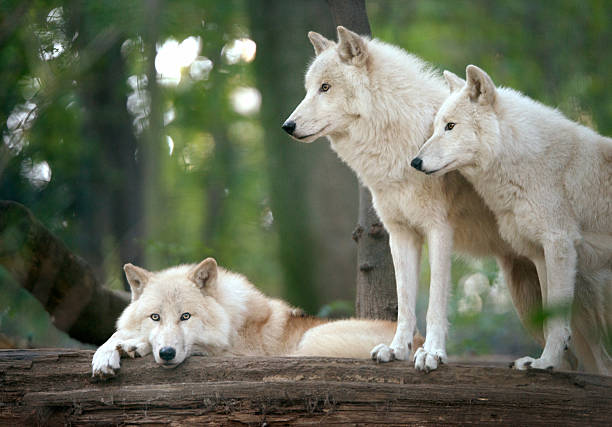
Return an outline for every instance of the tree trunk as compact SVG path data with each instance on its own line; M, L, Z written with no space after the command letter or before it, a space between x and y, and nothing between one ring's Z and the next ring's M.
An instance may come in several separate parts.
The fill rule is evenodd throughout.
M358 204L354 175L322 141L308 145L293 141L279 127L304 96L303 74L308 61L315 54L307 38L307 31L315 30L332 36L333 30L328 7L323 0L301 1L248 1L253 41L257 42L257 56L254 63L258 86L262 92L262 107L261 112L270 186L271 209L274 217L274 226L279 236L279 255L284 273L287 300L315 314L324 300L345 298L354 291L354 275L355 249L349 237L353 221L350 216Z
M397 318L397 300L393 264L389 247L389 237L373 207L371 195L368 189L360 184L359 189L359 205L358 224L353 236L358 246L357 272L356 313L358 317L394 320ZM365 0L328 0L336 27L342 25L350 30L362 35L372 36L365 6Z
M450 364L428 374L418 373L403 361L383 365L364 360L309 358L214 358L194 356L175 369L164 369L156 365L150 356L143 359L124 359L117 377L104 382L91 378L92 351L50 350L0 350L0 424L5 425L161 424L196 425L246 424L267 425L272 423L305 425L360 424L432 424L565 425L609 425L612 411L612 377L537 370L521 372L497 365L481 366L461 364Z
M99 11L80 1L70 1L68 11L69 22L73 33L78 34L75 40L75 46L82 64L88 64L78 76L77 92L84 107L82 131L84 150L80 167L83 180L75 184L79 190L77 221L81 222L79 241L80 252L103 282L107 281L105 262L110 252L117 251L117 259L138 263L142 261L142 249L139 244L142 237L141 168L136 159L138 145L126 105L127 92L125 64L121 54L121 45L123 38L114 28L97 22ZM123 280L123 273L120 265L114 265L108 278ZM103 36L108 40L103 51L93 51ZM127 282L123 281L125 289L129 289Z
M40 301L46 311L50 314L54 324L57 328L68 333L72 337L85 343L102 344L115 330L115 322L129 301L128 295L112 291L104 287L98 282L91 269L83 260L73 254L54 236L23 206L15 202L0 201L0 266L6 269L18 283Z

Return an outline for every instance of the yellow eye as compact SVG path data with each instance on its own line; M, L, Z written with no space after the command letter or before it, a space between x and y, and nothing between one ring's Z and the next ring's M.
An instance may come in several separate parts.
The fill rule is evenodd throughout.
M451 130L455 127L456 123L452 122L448 122L450 123L447 123L445 127L445 131L447 131Z
M183 321L188 320L191 316L191 314L187 312L181 315L180 320Z
M150 318L154 321L159 321L160 319L160 315L156 313L154 313L150 315Z
M326 83L323 83L320 88L321 93L322 92L326 92L331 88L330 84Z

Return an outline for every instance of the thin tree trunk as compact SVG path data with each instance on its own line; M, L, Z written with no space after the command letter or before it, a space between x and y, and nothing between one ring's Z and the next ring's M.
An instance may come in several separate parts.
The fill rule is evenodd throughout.
M359 205L358 224L353 236L358 246L358 261L356 303L356 313L357 317L387 319L394 320L397 316L397 298L395 284L393 264L389 247L389 237L373 207L371 195L368 189L360 184L359 193ZM362 35L372 36L365 6L365 0L328 0L334 21L336 26L342 25L350 30Z

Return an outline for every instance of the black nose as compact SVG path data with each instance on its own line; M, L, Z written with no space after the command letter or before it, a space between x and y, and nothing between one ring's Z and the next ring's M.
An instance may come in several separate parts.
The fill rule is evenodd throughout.
M293 121L287 121L282 125L282 129L284 129L288 134L292 135L295 130L296 126L296 123Z
M418 157L415 157L411 162L411 166L416 169L420 171L422 170L422 159Z
M163 360L168 361L172 360L175 357L176 353L175 349L167 346L160 349L159 354L159 355Z

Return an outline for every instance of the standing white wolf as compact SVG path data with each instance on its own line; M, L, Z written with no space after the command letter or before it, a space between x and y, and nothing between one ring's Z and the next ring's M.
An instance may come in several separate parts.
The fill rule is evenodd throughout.
M518 256L499 235L493 214L468 182L458 172L431 179L410 168L410 161L423 143L432 133L434 116L449 92L444 80L423 61L401 49L382 42L362 37L340 26L338 30L338 44L314 32L308 34L317 55L305 75L306 96L282 126L297 141L310 142L322 136L328 136L332 147L371 191L374 206L390 235L390 246L395 269L398 300L398 321L397 330L391 345L382 344L373 348L372 357L381 362L409 358L411 351L411 342L416 326L415 306L418 287L421 248L424 240L428 243L431 272L426 341L423 347L414 352L415 368L421 370L436 369L439 363L446 360L447 300L450 286L451 256L453 246L460 251L477 256L495 255L507 283L518 313L526 327L530 328L528 320L532 308L541 306L541 297L535 267L528 259ZM541 328L530 330L539 342L543 342Z
M243 276L218 267L214 259L208 258L197 265L182 265L154 273L127 263L124 268L132 293L132 300L118 320L116 332L95 352L92 363L93 376L112 376L120 367L120 355L142 356L152 353L157 363L164 367L174 367L181 363L196 350L212 356L244 355L313 356L368 358L371 347L381 341L390 343L395 330L395 322L355 319L331 321L302 315L301 310L291 307L281 300L268 298L260 292ZM418 335L414 340L417 346L423 342Z
M590 371L612 374L612 363L605 346L611 344L609 330L612 325L612 140L565 118L560 112L534 101L511 89L497 88L487 74L472 64L466 70L466 82L450 72L444 73L453 91L436 115L434 133L413 161L415 167L426 173L438 176L457 169L468 178L496 215L501 234L517 252L530 258L537 267L546 312L555 314L546 321L544 330L546 342L542 355L537 359L526 357L517 360L515 364L520 370L528 366L539 368L559 367L570 340L583 367ZM575 284L577 269L585 278Z

